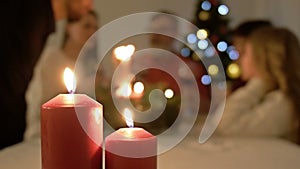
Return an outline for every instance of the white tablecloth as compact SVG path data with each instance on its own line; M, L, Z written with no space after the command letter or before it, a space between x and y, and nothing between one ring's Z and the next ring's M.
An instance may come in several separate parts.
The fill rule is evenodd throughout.
M196 138L189 137L174 148L158 156L158 168L161 169L286 169L300 169L300 147L294 144L284 140L276 139L233 138L213 138L204 144L199 144ZM40 140L33 140L28 142L24 142L2 150L0 153L0 169L41 169Z

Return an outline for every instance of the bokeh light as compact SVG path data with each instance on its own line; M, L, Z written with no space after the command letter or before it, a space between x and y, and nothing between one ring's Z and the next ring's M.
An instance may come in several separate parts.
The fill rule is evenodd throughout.
M133 87L133 89L134 93L139 94L143 93L144 91L144 84L141 82L136 82Z
M206 21L207 20L210 18L210 14L209 13L205 11L201 11L198 16L200 20Z
M117 60L122 61L128 61L130 60L132 55L134 54L135 50L135 46L130 44L126 46L120 46L115 48L114 51L115 56Z
M204 40L205 39L208 37L208 33L205 29L201 29L197 31L197 35L198 39Z
M209 58L213 57L215 55L215 51L214 47L209 47L204 51L204 55Z
M191 52L190 49L186 48L182 48L180 53L182 53L180 54L184 57L186 57L190 56Z
M166 98L170 99L173 98L174 94L173 90L171 89L166 89L164 93Z
M196 35L191 33L191 34L188 35L187 38L188 43L193 44L197 42L197 36Z
M226 71L228 76L233 79L235 79L239 77L240 77L241 73L240 67L239 67L237 63L233 63L229 64Z
M209 44L207 40L200 40L199 39L198 44L199 49L204 50L208 47Z
M219 14L223 15L227 15L229 12L229 8L225 5L223 4L219 6L218 9Z
M207 85L209 85L211 82L211 77L208 75L203 75L201 78L201 80L202 84Z
M221 52L223 52L227 50L228 46L228 44L224 41L220 41L217 45L217 49Z
M219 69L217 65L213 64L208 67L208 71L209 75L213 76L218 74L219 73Z
M237 60L239 58L239 54L235 48L234 46L229 46L227 49L227 54L228 54L230 59L233 60Z
M201 59L201 57L197 55L198 54L194 52L192 55L192 59L196 61L200 61Z
M201 8L206 11L209 11L210 10L212 5L211 4L209 1L203 1L201 5Z

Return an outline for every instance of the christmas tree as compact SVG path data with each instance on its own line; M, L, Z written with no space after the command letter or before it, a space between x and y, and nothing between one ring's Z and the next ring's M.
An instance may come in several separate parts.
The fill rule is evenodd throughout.
M197 3L197 9L196 9L193 23L199 28L196 32L192 32L187 35L187 41L190 46L182 48L181 55L203 62L210 63L207 66L207 74L202 77L201 82L206 85L210 85L210 83L213 78L218 79L218 76L220 76L220 67L215 64L214 65L216 57L219 57L222 63L225 72L226 80L232 81L236 79L240 76L240 70L238 66L235 62L238 58L238 53L231 44L231 40L230 31L228 26L229 22L228 16L229 12L229 7L225 4L218 0L199 0ZM201 56L197 55L196 52L201 53Z

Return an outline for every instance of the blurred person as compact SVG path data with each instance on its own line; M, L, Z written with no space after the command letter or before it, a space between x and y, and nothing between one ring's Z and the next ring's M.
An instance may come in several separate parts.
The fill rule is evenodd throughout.
M88 13L84 15L78 20L69 20L67 24L63 43L61 48L59 48L45 52L42 57L36 68L34 76L30 86L26 93L26 99L28 107L27 112L27 120L28 126L25 133L25 138L26 140L40 136L40 111L41 105L57 95L61 93L67 93L67 90L63 80L64 69L68 67L74 70L77 59L85 44L85 52L91 52L89 53L84 53L83 70L79 72L82 73L79 80L77 74L76 75L77 86L76 92L86 92L88 89L83 86L87 83L87 79L83 80L82 77L89 75L89 69L93 69L92 64L97 60L96 49L96 39L87 40L98 30L98 17L95 11L88 11ZM84 84L82 85L78 84L81 80Z
M154 48L159 48L167 50L171 52L179 53L179 47L177 43L179 43L172 37L177 37L179 32L179 25L178 21L175 16L177 16L172 12L164 10L160 10L162 11L158 11L159 13L154 15L151 19L149 27L150 32L151 31L163 33L165 35L155 33L151 33L150 36L150 46Z
M243 55L244 50L244 46L245 42L252 32L259 28L272 26L273 25L271 21L263 19L250 19L252 20L247 20L241 23L233 30L232 35L232 39L234 47L235 47L239 54L239 56ZM231 85L229 92L228 90L228 94L240 87L246 84L246 83L243 79L240 78L236 80Z
M290 30L283 28L266 27L260 28L251 33L245 42L243 51L240 62L242 71L242 79L247 81L246 85L233 92L227 99L225 103L225 109L221 121L215 133L225 136L238 136L261 137L276 137L285 138L289 140L297 142L299 135L299 125L300 109L299 105L300 93L299 87L300 81L300 73L296 70L300 65L300 48L298 39Z
M3 7L0 13L2 24L0 31L2 55L6 57L6 62L1 62L0 69L1 78L0 88L1 98L0 102L1 106L0 131L1 136L0 143L0 149L13 145L22 141L26 125L26 108L25 93L33 74L34 68L39 59L41 54L44 49L46 44L52 44L49 39L55 39L53 35L52 38L48 37L56 32L55 21L63 17L72 16L73 19L85 12L85 8L90 8L92 3L91 0L78 0L74 1L68 0L52 0L24 1L19 0L17 1L4 1L2 5Z
M133 54L132 61L132 69L137 70L146 66L151 67L158 67L167 68L169 72L161 70L152 68L141 71L135 77L134 83L138 81L144 83L146 92L152 89L159 89L163 91L170 89L174 92L174 97L169 99L164 112L160 117L149 124L150 130L153 131L153 126L157 126L155 133L160 132L173 124L177 117L181 106L183 106L185 111L185 117L188 117L190 113L189 106L202 103L201 104L199 112L206 112L207 110L206 101L209 101L208 88L201 83L201 77L204 73L205 69L201 62L196 61L191 58L183 57L180 52L182 48L182 44L175 38L179 37L180 31L180 23L173 12L164 10L161 10L150 19L149 30L151 32L160 32L158 33L149 33L149 44L150 48L162 49L160 50L153 51L148 51L142 55ZM177 79L189 89L185 91L190 96L188 101L182 102L181 94L179 83L174 79ZM192 79L193 78L196 80L201 102L196 104L194 101L195 91L190 88L194 85ZM151 105L145 105L146 109ZM188 74L190 70L193 74ZM181 61L178 63L177 58ZM148 98L147 95L143 98ZM174 73L172 75L168 72Z

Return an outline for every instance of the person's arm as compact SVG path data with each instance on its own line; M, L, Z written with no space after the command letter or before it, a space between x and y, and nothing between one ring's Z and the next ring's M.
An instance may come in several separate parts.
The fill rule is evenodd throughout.
M55 31L51 34L49 36L47 40L46 44L44 48L44 51L49 50L58 49L63 47L64 39L65 41L65 36L67 20L66 19L62 19L58 21L56 21L55 26Z
M51 0L52 10L53 8L54 16L56 21L63 20L61 19L67 18L67 7L66 7L67 5L65 0Z
M51 34L49 35L45 46L44 51L50 49L52 50L54 48L61 48L63 44L65 35L65 31L67 22L67 14L66 1L64 0L51 0L51 3L54 15L55 21L55 31Z
M260 85L259 81L253 81L249 84L233 93L226 101L225 108L221 121L217 129L217 133L224 135L263 136L281 136L287 133L290 128L292 121L292 113L289 101L286 98L282 93L278 91L274 91L266 95L262 85Z

